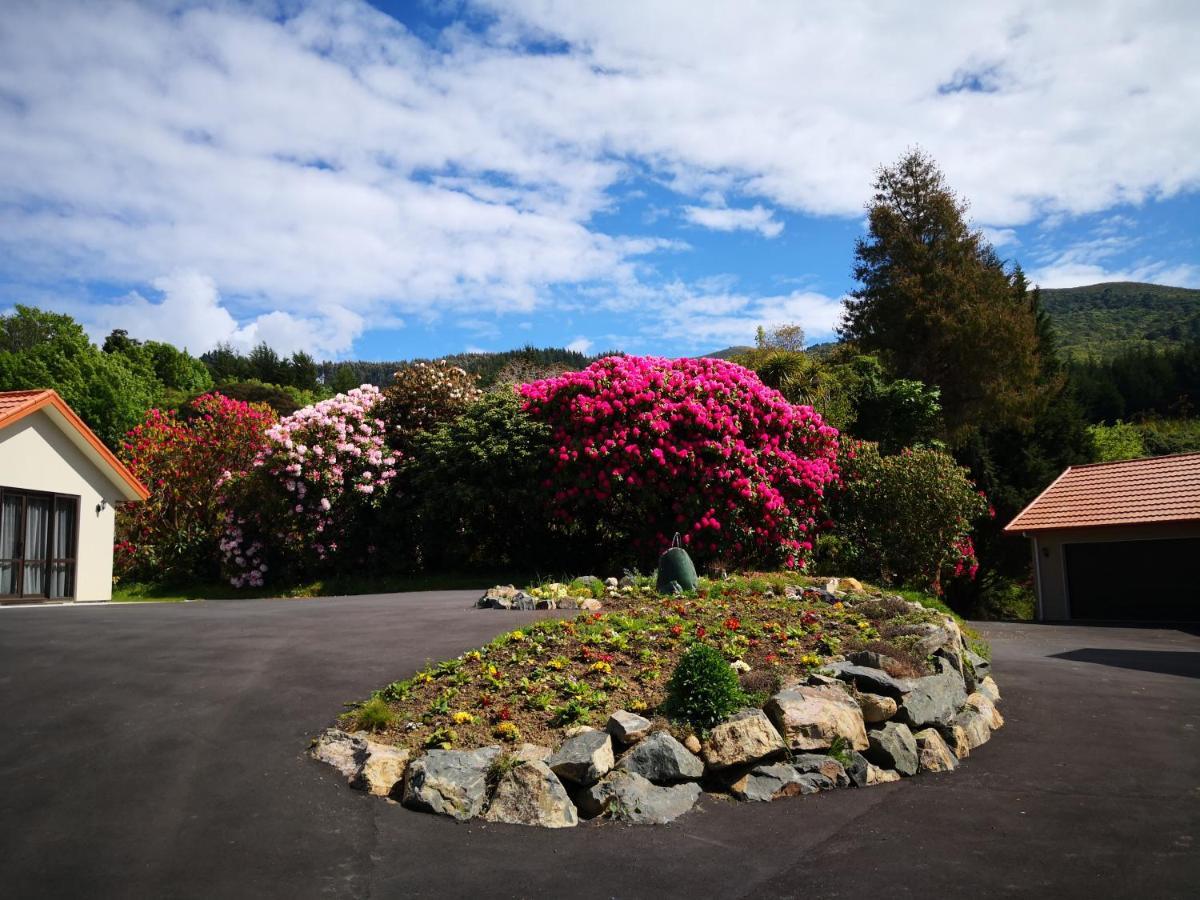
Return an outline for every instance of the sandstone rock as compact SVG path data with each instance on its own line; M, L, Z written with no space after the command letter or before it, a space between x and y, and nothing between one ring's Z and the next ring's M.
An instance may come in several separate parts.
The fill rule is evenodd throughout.
M911 690L904 699L897 714L898 719L914 728L922 728L938 724L948 724L966 699L966 694L963 681L956 673L952 672L911 680Z
M863 716L858 704L841 689L828 686L797 686L789 690L781 691L772 697L765 706L765 712L783 737L788 747L794 750L817 750L829 748L837 737L842 737L853 750L865 750L868 744Z
M616 710L608 719L605 730L615 741L625 745L633 744L650 734L651 722L642 716L623 710Z
M568 727L564 731L564 737L569 738L574 737L580 734L598 731L593 726L580 724Z
M577 812L566 790L560 781L544 762L534 760L521 763L503 774L497 784L484 818L488 821L553 828L573 827L578 824Z
M887 783L895 782L901 780L901 776L898 772L887 769L883 769L873 764L868 764L868 770L865 785L870 786Z
M976 710L987 722L990 730L996 730L1002 727L1004 723L1003 718L996 706L987 696L980 692L976 692L966 698L966 705Z
M893 769L904 775L910 776L916 774L918 767L917 747L911 731L905 725L895 722L890 722L878 729L874 729L869 733L870 747L866 755L869 760L882 768Z
M938 731L932 728L928 728L913 734L918 750L918 767L921 772L934 772L953 771L957 765L957 760Z
M330 728L317 737L310 752L314 758L334 767L348 779L356 777L367 755L367 747L366 740L358 736L353 736L339 729Z
M841 585L844 589L859 592L865 592L865 589L862 583L856 578L849 577L841 579Z
M898 706L894 698L868 693L860 693L856 699L861 710L864 721L870 724L875 724L889 720L896 714Z
M718 770L735 765L748 765L783 753L785 749L783 740L766 715L760 709L744 709L713 728L703 746L703 752L708 768Z
M830 594L835 594L839 591L840 581L838 578L832 578L828 580L824 586L825 591Z
M693 782L667 787L656 786L643 777L627 771L616 770L610 773L599 782L578 795L577 800L581 814L589 818L604 815L614 820L635 824L665 824L674 820L692 808L702 792L700 786Z
M695 754L700 754L702 750L702 746L700 740L694 735L688 735L683 742L686 749Z
M817 754L799 754L791 759L791 765L799 774L818 774L829 780L833 786L840 787L850 786L851 781L843 764L833 757Z
M728 790L739 800L750 802L766 802L782 797L816 793L823 789L828 789L834 786L833 781L818 773L801 774L792 766L782 763L769 765L757 766L731 784Z
M859 690L891 697L900 700L909 689L908 683L894 678L883 671L875 668L855 665L849 662L835 662L824 666L818 673L832 675L843 681L853 683Z
M960 760L969 756L971 747L966 733L961 725L951 723L947 725L940 725L935 728L943 738L951 752Z
M594 598L586 598L579 603L578 608L585 611L600 611L603 607L602 602Z
M499 585L487 589L482 597L477 601L476 606L480 608L489 608L506 609L511 608L513 599L518 592L514 585Z
M990 675L983 678L978 684L977 691L992 701L993 704L998 704L1001 699L999 687Z
M390 796L402 789L402 784L411 754L409 750L368 740L365 761L352 782L352 786L378 796Z
M860 753L853 750L850 754L850 764L845 767L846 774L850 781L850 783L856 787L863 787L867 786L868 773L870 765L865 757Z
M523 762L531 762L535 761L546 762L553 753L550 747L528 743L523 743L514 750L511 754L513 759Z
M730 664L732 669L740 674L743 674L751 671L750 665L740 659L735 661Z
M956 716L952 724L962 727L968 748L972 750L989 741L991 734L991 729L987 718L971 707L967 707Z
M402 802L407 807L451 816L461 821L474 817L482 811L487 795L487 772L492 763L500 754L499 747L489 747L472 751L434 750L410 763L404 785Z
M591 730L568 738L548 760L549 768L563 780L585 787L593 784L613 768L614 758L611 739L607 733Z
M617 769L637 774L656 784L668 784L701 778L704 772L704 763L667 732L658 730L645 738L624 755L616 765Z

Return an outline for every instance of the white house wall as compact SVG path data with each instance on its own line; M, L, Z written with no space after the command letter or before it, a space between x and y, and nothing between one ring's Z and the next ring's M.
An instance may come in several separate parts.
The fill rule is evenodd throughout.
M40 410L0 431L0 484L6 487L75 495L79 496L79 539L76 582L76 599L80 601L101 601L111 599L115 505L122 497L119 489L49 418L45 412ZM102 500L106 504L102 510L96 511Z

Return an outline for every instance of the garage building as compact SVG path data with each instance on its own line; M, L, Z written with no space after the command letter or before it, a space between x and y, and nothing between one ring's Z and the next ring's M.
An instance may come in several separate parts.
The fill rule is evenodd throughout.
M149 492L53 390L0 392L0 603L25 603L43 601L101 601L111 599L113 563L114 513L117 503L144 501Z
M1200 452L1070 467L1004 529L1031 538L1039 618L1047 620L1085 619L1108 620L1200 621Z

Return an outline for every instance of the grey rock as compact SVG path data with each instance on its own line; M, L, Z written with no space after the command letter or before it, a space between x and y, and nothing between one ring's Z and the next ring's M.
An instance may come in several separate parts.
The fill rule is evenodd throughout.
M581 813L589 818L603 815L611 819L632 824L667 824L692 809L702 792L699 786L693 782L668 787L656 786L646 779L632 772L617 770L610 773L599 782L579 794L576 799Z
M773 756L782 755L786 748L783 739L763 711L758 709L743 709L712 729L703 745L703 754L708 768L715 771L737 765L750 765Z
M841 688L830 686L798 686L777 693L769 700L764 710L791 750L818 750L830 748L839 737L853 749L864 750L868 744L862 711L857 703Z
M514 750L510 755L515 759L523 762L530 761L535 761L546 762L553 752L549 747L528 743L523 743Z
M857 787L867 787L869 770L869 761L860 753L854 750L850 755L850 764L844 767L851 784Z
M911 683L911 690L904 699L897 714L898 719L911 727L920 729L934 725L949 723L965 701L966 695L963 679L953 672L915 679Z
M704 772L704 763L666 731L656 731L637 744L618 761L616 768L639 775L656 784L668 784L700 778Z
M1001 699L1000 692L998 686L992 677L988 675L981 680L976 690L985 696L995 704L999 703Z
M487 795L487 771L500 753L499 747L489 747L472 751L432 750L410 764L404 787L402 801L406 807L451 816L461 821L474 817L482 811Z
M856 665L849 662L833 662L819 669L820 674L830 674L839 679L854 684L859 690L891 697L900 700L909 689L907 681L894 678L880 669Z
M323 732L314 742L311 753L314 758L335 768L348 779L355 779L367 755L367 741L360 736L348 734L340 729L330 728Z
M504 773L498 782L484 817L486 821L553 828L573 827L578 824L577 811L561 782L543 761L528 761L520 764Z
M497 585L486 590L483 596L477 601L476 606L482 608L507 609L511 608L513 599L518 592L514 585Z
M535 602L535 609L542 610L558 609L558 603L556 600L549 598L537 598Z
M925 623L919 627L925 631L924 636L917 641L912 652L919 657L930 656L941 649L956 656L961 656L963 649L963 645L961 633L956 623L950 619L944 619L941 624Z
M965 653L966 660L968 661L975 674L977 681L981 681L989 677L991 673L991 663L978 654L968 649Z
M897 661L892 657L873 651L862 650L847 654L847 660L855 665L886 671L889 666L897 665Z
M614 760L611 737L606 733L598 731L586 731L568 738L548 760L549 768L563 780L584 787L594 784L613 768Z
M801 774L793 766L783 763L757 766L729 785L729 792L739 800L750 802L767 802L781 797L815 793L834 786L832 781L819 773Z
M603 581L595 575L585 575L577 578L574 580L588 586L589 588L593 586L603 586Z
M520 610L533 610L537 608L538 600L531 595L523 591L518 591L512 601L512 608Z
M623 710L616 710L608 719L605 729L614 741L627 745L634 743L645 737L650 733L651 723L648 719L634 713Z
M833 786L842 787L850 786L850 779L844 765L832 756L816 754L800 754L792 758L791 765L799 774L818 774L829 780Z
M613 577L605 578L604 585L607 589L614 589L619 587L619 582L617 578Z
M917 774L919 761L916 742L909 728L903 724L891 721L881 728L870 730L870 748L866 754L869 761L884 769L893 769L903 775L909 776Z
M636 587L636 579L630 575L624 575L619 582L619 587L624 588Z

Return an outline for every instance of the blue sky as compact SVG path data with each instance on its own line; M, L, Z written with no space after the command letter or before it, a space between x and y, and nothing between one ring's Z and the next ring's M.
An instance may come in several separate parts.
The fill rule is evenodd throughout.
M1164 2L1061 4L861 3L514 2L113 2L23 4L0 23L0 311L20 301L72 313L98 338L114 327L202 351L223 340L246 348L258 340L324 357L394 359L533 344L682 355L751 341L756 324L802 322L812 340L827 339L836 325L874 169L918 144L937 159L996 248L1048 288L1126 279L1199 287L1200 67L1190 41L1200 25L1200 7Z

